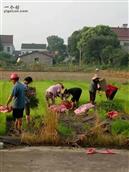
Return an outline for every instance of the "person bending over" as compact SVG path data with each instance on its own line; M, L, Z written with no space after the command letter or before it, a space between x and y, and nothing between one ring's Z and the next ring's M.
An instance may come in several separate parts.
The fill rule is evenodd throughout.
M71 99L72 105L73 108L77 106L78 106L78 104L82 91L82 89L80 88L74 87L76 88L65 89L63 95L62 94L63 99L66 99L71 96L73 97Z
M100 87L99 78L97 74L96 73L92 79L89 90L90 100L91 103L94 104L95 104L96 94L97 90L100 90Z
M45 96L47 102L48 108L51 104L55 104L55 99L56 97L60 97L63 95L61 94L64 88L64 85L62 83L58 83L60 84L53 85L49 87L46 91L46 95Z

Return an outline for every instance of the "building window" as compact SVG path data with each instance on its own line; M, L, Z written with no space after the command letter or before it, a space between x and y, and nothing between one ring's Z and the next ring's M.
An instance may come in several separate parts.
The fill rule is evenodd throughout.
M10 52L10 47L7 47L7 52Z
M37 58L34 58L34 61L37 65L39 62L39 57L35 57Z
M124 42L124 46L129 46L129 42Z

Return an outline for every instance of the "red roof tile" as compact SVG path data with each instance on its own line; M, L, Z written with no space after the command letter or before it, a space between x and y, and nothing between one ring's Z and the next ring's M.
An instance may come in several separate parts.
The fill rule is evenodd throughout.
M116 33L119 39L125 39L123 40L129 39L129 28L124 28L114 27L110 29L112 29L112 31L114 31Z

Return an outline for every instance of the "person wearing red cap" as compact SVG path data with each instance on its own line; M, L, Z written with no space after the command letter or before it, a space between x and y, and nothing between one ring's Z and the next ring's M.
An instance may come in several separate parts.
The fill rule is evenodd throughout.
M11 102L13 99L12 109L13 107L13 116L15 123L15 127L18 132L19 130L19 133L21 133L22 121L24 108L25 106L25 89L23 84L19 82L19 77L16 73L12 73L10 76L10 79L14 85L13 90L12 88L12 92L8 99L7 103L7 107Z

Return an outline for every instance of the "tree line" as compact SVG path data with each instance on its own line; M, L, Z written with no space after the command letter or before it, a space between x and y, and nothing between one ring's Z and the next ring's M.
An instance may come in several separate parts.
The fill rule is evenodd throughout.
M69 63L71 60L73 64L79 65L78 64L83 65L81 64L92 65L104 65L108 67L113 67L111 66L119 67L123 66L124 67L128 66L129 59L129 55L121 46L117 36L116 33L113 32L109 26L101 25L99 25L95 27L83 27L82 29L75 31L68 37L68 41L67 46L64 42L63 38L60 37L56 35L52 35L47 37L47 43L48 43L47 47L48 51L52 52L54 55L54 64L58 64L63 63L67 58ZM8 59L9 57L5 54L3 54L3 48L0 40L0 59Z
M99 25L95 27L85 27L80 30L74 31L68 39L68 45L65 45L63 39L57 36L51 36L47 38L48 44L48 49L55 52L55 63L59 63L63 61L66 57L66 56L72 59L74 59L74 63L82 65L83 64L97 65L114 66L119 67L124 66L128 66L129 56L129 54L120 46L120 42L117 37L116 33L113 32L109 26Z

